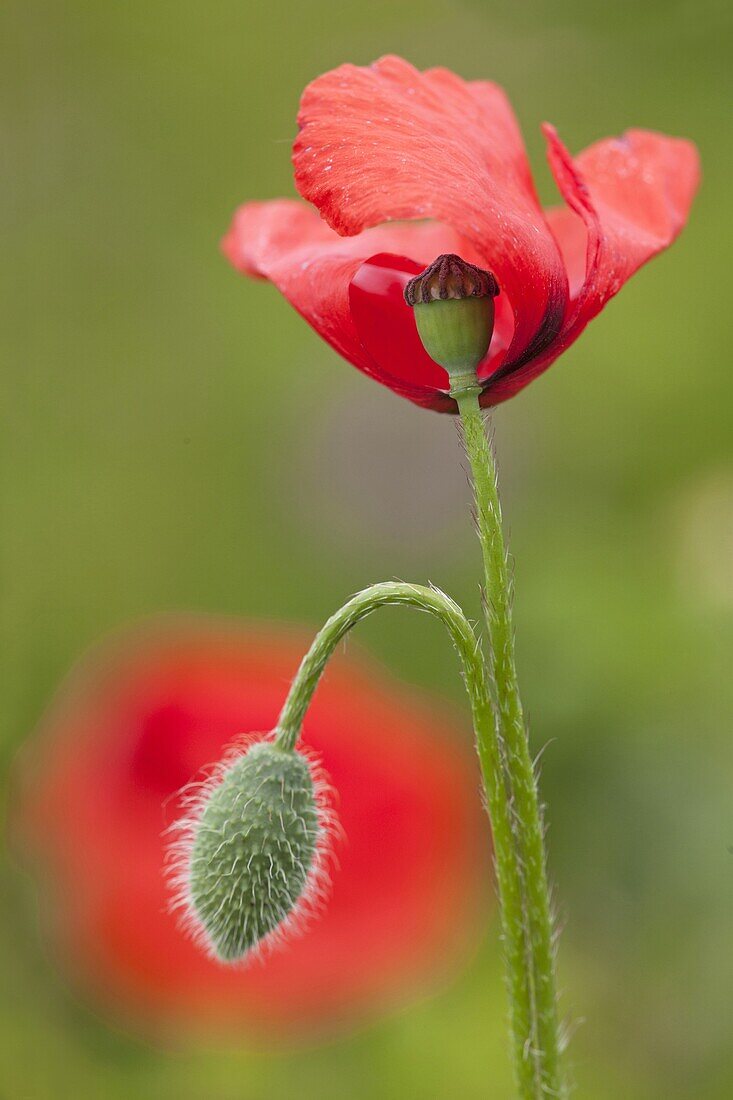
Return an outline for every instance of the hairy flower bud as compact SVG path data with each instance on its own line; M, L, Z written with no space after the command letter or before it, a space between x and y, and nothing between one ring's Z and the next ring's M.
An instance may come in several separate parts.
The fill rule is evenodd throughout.
M421 273L407 283L404 293L406 302L413 307L417 329L424 347L432 359L447 370L450 376L464 376L475 370L488 351L494 326L494 298L500 291L494 275L463 260L457 255L447 254L439 257Z
M219 765L211 779L194 795L190 812L177 827L183 832L173 849L175 904L183 909L183 921L209 953L223 962L243 961L255 948L268 946L297 929L322 891L325 876L324 857L328 839L329 812L325 807L326 787L316 767L299 751L284 751L267 740L235 753Z

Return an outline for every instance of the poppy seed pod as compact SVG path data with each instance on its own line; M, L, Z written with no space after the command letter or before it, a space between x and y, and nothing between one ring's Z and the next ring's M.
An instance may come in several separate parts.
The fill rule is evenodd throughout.
M184 837L174 845L176 904L183 909L184 923L212 956L225 963L241 962L256 948L270 946L297 929L322 887L324 847L328 837L327 814L323 806L323 783L311 762L299 751L284 751L268 741L260 742L224 761L207 784L195 795L191 812L179 825Z
M455 254L445 254L439 257L422 272L407 283L404 293L405 301L412 307L419 336L429 356L447 371L450 377L472 374L488 352L494 327L494 298L500 291L493 275L465 261Z

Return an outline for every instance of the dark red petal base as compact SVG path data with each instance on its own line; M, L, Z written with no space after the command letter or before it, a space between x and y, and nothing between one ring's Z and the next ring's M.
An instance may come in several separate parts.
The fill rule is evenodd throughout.
M454 406L447 394L449 384L447 372L430 358L423 346L416 328L413 311L404 300L404 289L409 280L422 271L424 266L409 258L388 253L381 253L371 257L359 267L350 284L349 295L350 312L361 343L374 365L374 376L391 388L399 390L421 403L437 409L444 409ZM500 368L512 338L514 325L512 307L506 295L500 295L496 300L496 321L489 353L479 367L478 376L484 384L488 383L492 374Z

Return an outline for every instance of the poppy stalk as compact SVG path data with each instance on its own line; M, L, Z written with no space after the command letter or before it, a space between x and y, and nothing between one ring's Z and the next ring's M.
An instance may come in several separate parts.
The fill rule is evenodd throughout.
M514 842L506 852L498 845L496 855L511 997L516 1069L523 1096L565 1095L561 1066L553 935L542 826L536 779L529 748L515 666L511 598L495 464L479 405L481 387L476 371L491 341L495 314L493 301L499 291L495 277L452 255L441 256L407 284L404 299L415 310L417 329L427 351L448 373L451 397L457 402L474 491L476 520L484 568L484 608L489 644L489 673L496 718L494 738L498 743L498 771L511 809L510 834ZM491 815L506 812L503 800L491 799L487 769L483 769ZM487 737L480 725L475 726L478 745Z

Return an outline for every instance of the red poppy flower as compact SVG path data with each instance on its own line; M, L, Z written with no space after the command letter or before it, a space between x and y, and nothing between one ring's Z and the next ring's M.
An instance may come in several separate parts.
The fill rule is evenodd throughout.
M558 357L636 270L673 241L685 223L699 175L697 152L690 142L639 129L596 143L573 159L551 126L544 125L551 168L566 206L544 210L539 204L518 125L503 90L490 82L466 82L444 68L420 72L398 57L385 57L368 68L344 65L311 82L302 98L293 155L296 187L315 209L290 200L246 204L238 210L222 248L235 267L246 274L270 279L323 338L356 367L421 406L454 413L445 371L429 358L418 338L411 311L402 300L405 283L442 253L453 253L494 273L501 288L492 343L479 369L482 406L492 406L514 395Z
M180 789L219 757L240 732L271 729L303 652L302 639L289 634L194 622L168 624L105 647L73 677L46 718L40 736L21 761L16 833L21 852L42 872L48 922L69 974L118 1018L167 1030L216 1029L269 1037L328 1028L393 1002L455 962L477 929L478 900L486 880L486 820L480 808L477 767L451 716L399 693L368 664L340 657L332 661L306 719L303 743L320 757L335 789L344 839L336 838L336 868L327 908L300 938L245 970L223 966L206 957L181 931L169 905L163 866L168 837L161 835L184 811Z

